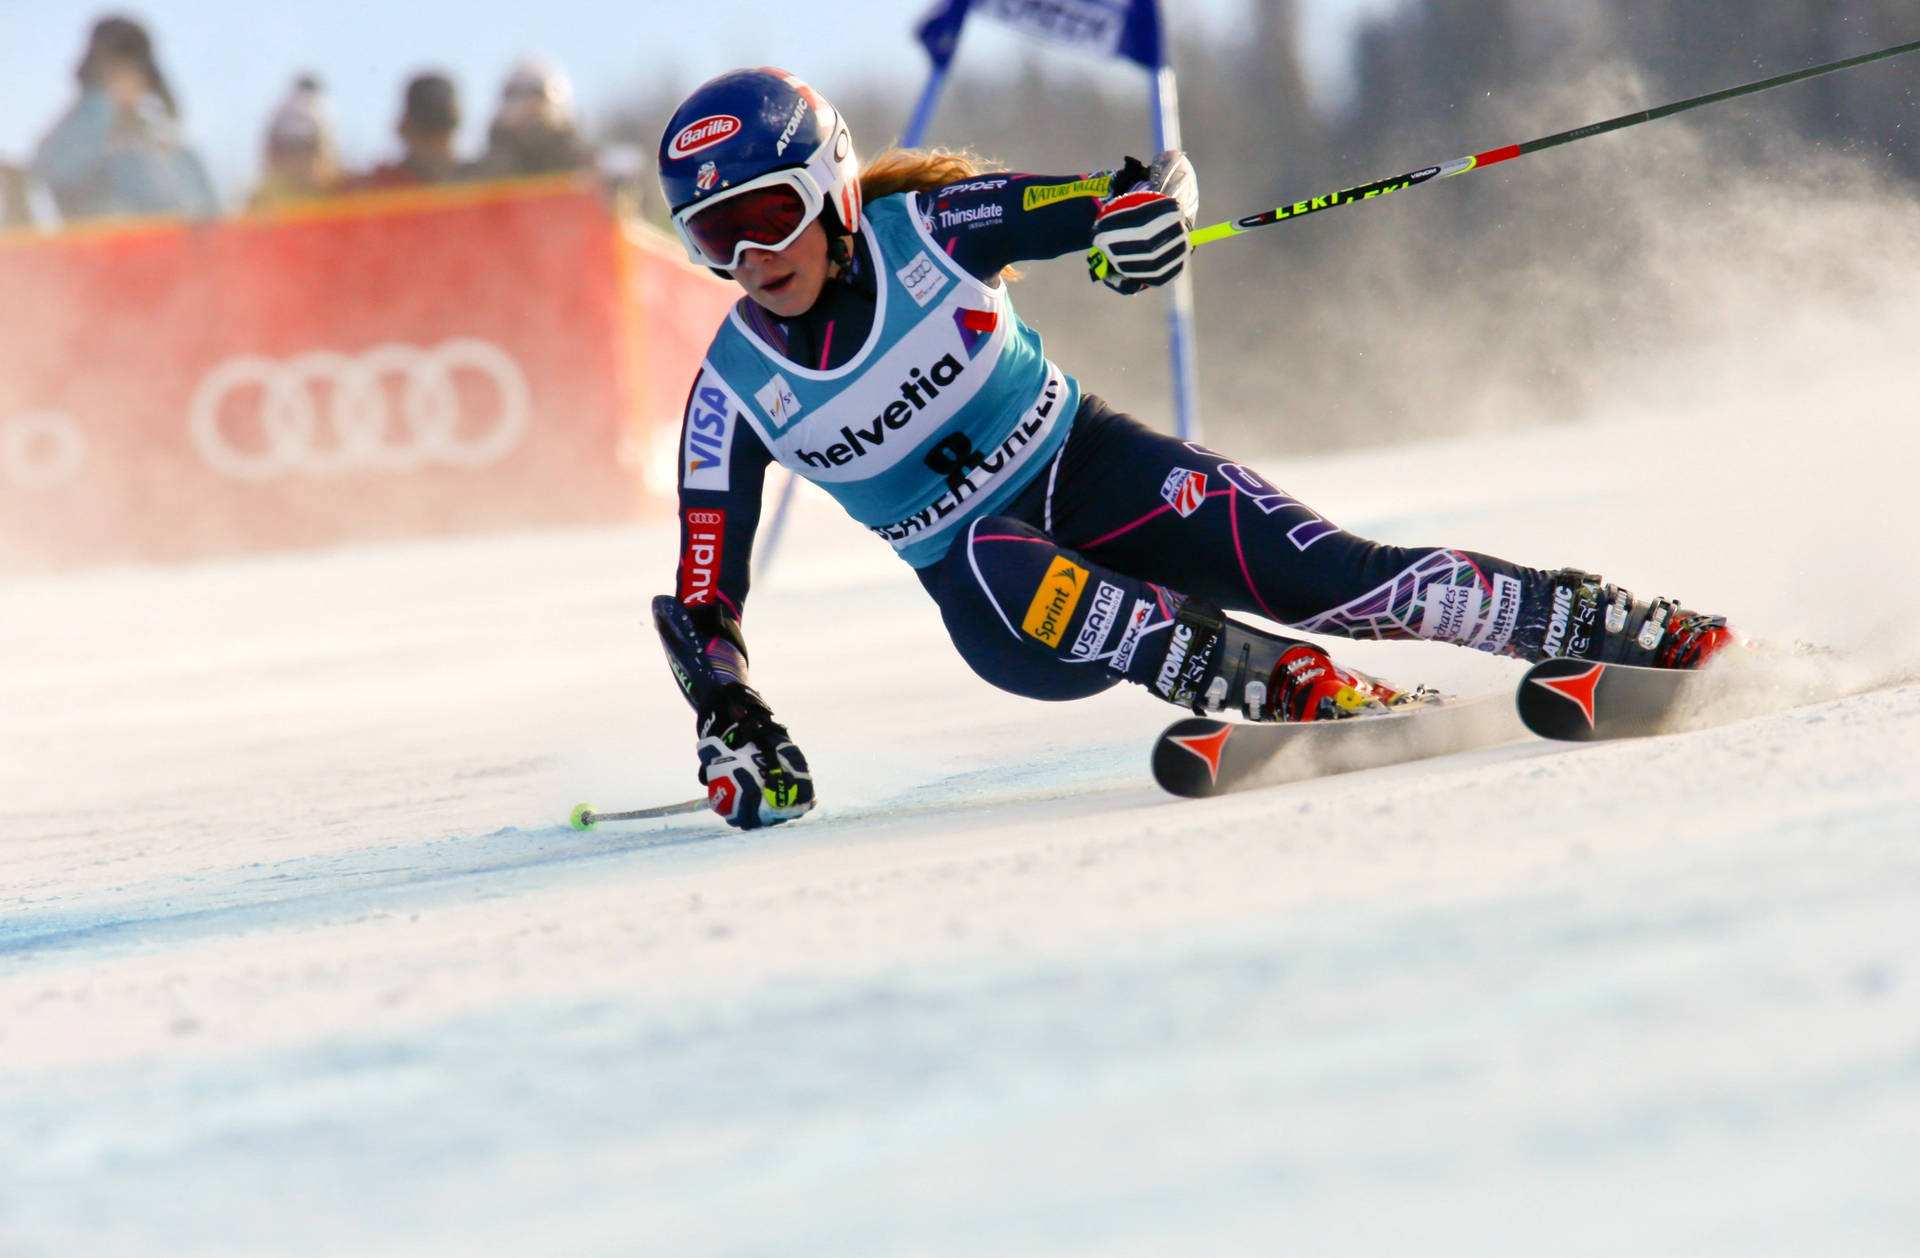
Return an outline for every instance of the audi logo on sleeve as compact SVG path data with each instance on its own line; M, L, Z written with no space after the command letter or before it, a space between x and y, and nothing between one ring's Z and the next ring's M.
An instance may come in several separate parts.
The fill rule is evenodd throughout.
M47 410L23 413L0 420L0 482L9 487L27 490L49 490L65 485L77 476L85 458L86 444L82 430L71 417L60 412Z
M263 482L291 475L326 477L361 471L404 473L431 466L473 470L496 464L516 449L530 425L530 391L523 373L511 355L487 341L453 338L427 349L393 342L352 355L320 349L283 361L261 356L238 356L219 365L202 380L189 403L189 431L196 449L215 471L242 481Z

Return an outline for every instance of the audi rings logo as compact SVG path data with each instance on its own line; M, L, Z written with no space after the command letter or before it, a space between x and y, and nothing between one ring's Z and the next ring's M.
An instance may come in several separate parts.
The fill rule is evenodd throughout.
M236 479L258 482L295 474L322 478L363 469L400 474L433 465L475 470L502 460L519 444L529 424L529 388L516 361L495 345L471 338L450 340L428 349L385 343L353 356L316 350L284 361L258 356L235 357L214 369L197 387L190 404L190 430L195 446L213 469Z
M81 429L71 417L57 411L33 411L0 420L0 482L22 489L41 490L56 488L69 482L77 475L85 457L86 443Z

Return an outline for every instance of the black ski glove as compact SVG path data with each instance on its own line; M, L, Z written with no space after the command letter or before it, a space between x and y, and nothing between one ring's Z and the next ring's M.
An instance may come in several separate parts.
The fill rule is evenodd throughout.
M713 810L731 825L747 830L791 820L812 809L816 796L806 760L759 694L745 683L746 659L744 640L734 619L709 606L691 610L670 594L653 599L653 616L674 676L696 714L698 773Z
M697 712L699 778L707 790L710 807L731 826L749 830L793 820L814 807L814 790L807 760L755 691L742 683L731 683L715 690Z
M1185 154L1170 150L1159 154L1149 167L1130 157L1112 181L1115 194L1105 202L1094 221L1089 264L1091 276L1124 295L1169 282L1180 272L1191 249L1189 235L1197 215L1197 180Z

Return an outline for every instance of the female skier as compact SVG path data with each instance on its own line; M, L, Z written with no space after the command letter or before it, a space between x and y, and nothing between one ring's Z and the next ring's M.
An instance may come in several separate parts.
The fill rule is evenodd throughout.
M713 339L687 401L681 443L678 596L655 599L655 618L676 677L695 710L701 778L715 812L741 829L793 820L816 802L806 760L748 680L741 619L766 467L774 460L821 486L916 570L964 660L990 684L1039 700L1080 699L1127 680L1192 711L1235 709L1251 720L1318 721L1382 710L1405 698L1395 687L1335 664L1322 649L1225 618L1224 611L1250 612L1312 632L1362 638L1431 638L1530 661L1557 655L1689 669L1736 637L1722 619L1682 610L1672 599L1641 600L1587 572L1535 570L1471 551L1382 545L1345 532L1231 457L1155 432L1098 400L1044 355L1040 337L1016 316L1002 273L1011 263L1099 249L1109 261L1103 282L1125 295L1167 282L1184 266L1198 201L1193 169L1177 151L1108 171L1061 178L976 170L963 156L896 150L860 171L848 127L819 92L779 69L727 72L696 89L669 121L659 152L659 175L676 230L693 260L735 280L746 292Z

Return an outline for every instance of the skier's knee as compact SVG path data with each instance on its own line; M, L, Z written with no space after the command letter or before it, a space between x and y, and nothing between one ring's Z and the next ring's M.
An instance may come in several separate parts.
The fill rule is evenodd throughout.
M1063 700L1087 697L1108 689L1120 679L1083 640L1116 618L1123 592L1110 581L1093 581L1094 569L1035 528L1009 517L988 517L974 523L934 573L923 578L939 605L951 639L974 673L998 688L1035 699Z

